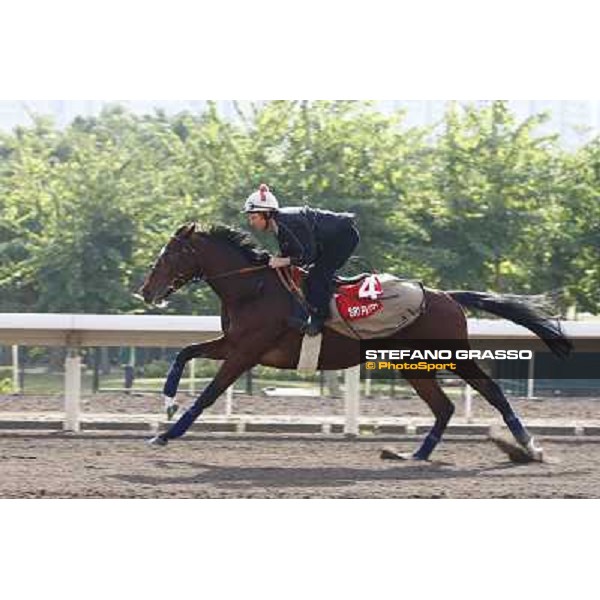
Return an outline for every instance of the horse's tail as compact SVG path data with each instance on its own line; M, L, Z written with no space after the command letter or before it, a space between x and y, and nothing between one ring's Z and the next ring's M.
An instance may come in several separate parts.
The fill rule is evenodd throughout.
M573 348L572 343L563 332L560 326L560 322L553 318L544 316L541 312L534 307L527 297L510 296L470 291L452 291L447 293L464 307L486 311L524 326L540 337L555 355L563 359L568 357Z

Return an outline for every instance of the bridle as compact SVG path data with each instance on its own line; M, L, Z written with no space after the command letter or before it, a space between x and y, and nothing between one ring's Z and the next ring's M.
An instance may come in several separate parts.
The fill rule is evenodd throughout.
M189 282L199 282L204 281L208 282L236 275L243 275L267 269L269 265L257 265L255 266L245 267L224 272L209 277L199 273L191 277L185 275L181 272L176 272L175 276L172 281L167 295L170 295ZM175 236L167 245L167 248L174 240L182 246L178 253L196 255L197 251L195 247L188 238L179 237ZM167 252L164 256L166 259Z

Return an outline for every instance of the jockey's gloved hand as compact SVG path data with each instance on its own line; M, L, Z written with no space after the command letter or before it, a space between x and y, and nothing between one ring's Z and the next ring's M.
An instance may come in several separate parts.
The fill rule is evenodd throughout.
M269 261L270 261L271 255L267 252L257 252L256 255L256 260L257 264L268 265Z

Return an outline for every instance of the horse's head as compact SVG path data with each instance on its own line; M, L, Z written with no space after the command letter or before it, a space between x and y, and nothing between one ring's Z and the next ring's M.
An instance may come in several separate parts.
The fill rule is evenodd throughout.
M180 228L163 248L140 289L139 293L145 302L151 304L158 304L166 300L171 294L191 280L200 276L197 253L192 240L192 235L195 231L195 223L191 223Z
M155 304L163 302L173 293L191 280L222 281L232 275L243 273L248 266L252 271L265 268L269 258L269 254L258 249L245 234L233 228L222 225L214 225L205 230L197 229L195 224L191 223L180 228L163 249L139 291L139 295L148 303ZM247 279L242 278L237 286L243 288L247 285Z

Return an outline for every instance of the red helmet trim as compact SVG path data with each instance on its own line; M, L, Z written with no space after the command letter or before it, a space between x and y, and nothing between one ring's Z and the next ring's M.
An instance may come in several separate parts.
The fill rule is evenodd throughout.
M262 202L266 202L267 198L267 196L266 196L269 191L269 187L265 184L261 184L259 188L260 199Z

